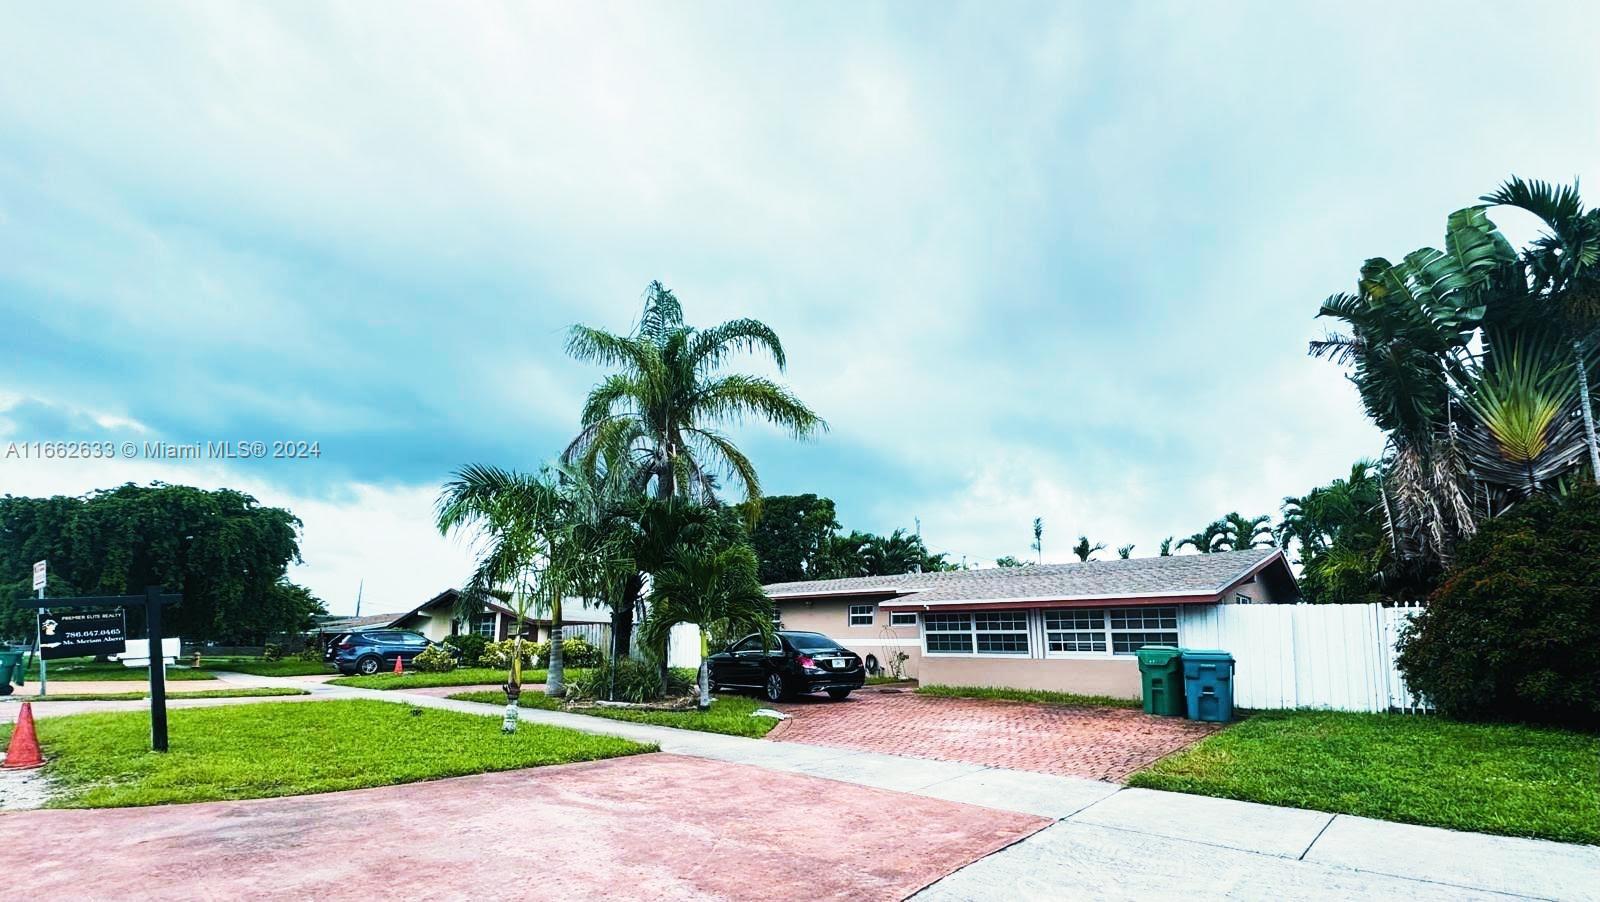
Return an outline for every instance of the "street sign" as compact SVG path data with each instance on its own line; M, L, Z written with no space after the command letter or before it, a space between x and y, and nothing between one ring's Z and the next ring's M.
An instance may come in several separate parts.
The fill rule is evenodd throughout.
M42 560L33 564L33 569L32 590L37 591L44 589L46 585L47 567L47 562Z
M124 610L119 609L112 611L53 613L42 611L38 614L41 657L46 660L85 656L122 654L126 649L126 627Z

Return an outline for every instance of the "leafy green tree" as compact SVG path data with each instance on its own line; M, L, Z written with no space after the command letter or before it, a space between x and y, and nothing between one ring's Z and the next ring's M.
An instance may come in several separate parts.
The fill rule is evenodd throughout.
M1222 549L1219 543L1223 540L1221 521L1214 521L1201 531L1179 540L1176 547L1180 550L1186 547L1192 547L1197 551L1204 554L1213 553Z
M1171 556L1172 552L1174 537L1169 536L1162 539L1159 545L1158 555L1163 557L1167 556Z
M1042 518L1035 517L1032 525L1033 541L1031 548L1035 551L1037 562L1042 564L1042 545L1043 523Z
M1007 555L995 560L995 566L1002 568L1014 568L1031 566L1033 562L1022 561L1011 555Z
M818 578L833 535L839 529L833 500L811 494L763 497L759 513L749 537L759 559L759 575L763 584L797 581ZM740 505L741 511L749 513L745 506Z
M1217 544L1218 550L1238 551L1273 545L1273 533L1270 515L1261 515L1250 519L1236 512L1231 512L1217 521L1219 539Z
M1425 594L1427 588L1409 585L1393 574L1384 578L1389 562L1389 547L1383 526L1379 462L1362 459L1353 464L1347 477L1336 479L1302 496L1284 498L1281 520L1273 535L1284 549L1297 548L1302 569L1301 590L1307 601L1325 603L1370 603L1391 597L1404 598Z
M1119 559L1130 559L1135 546L1132 543L1118 547L1117 551Z
M1600 491L1585 483L1560 496L1538 495L1490 521L1460 549L1455 565L1403 638L1398 664L1409 687L1433 701L1444 714L1458 717L1566 723L1593 731L1600 723L1600 587Z
M148 487L130 484L77 497L28 498L8 495L0 499L0 634L31 638L35 609L23 606L31 595L31 564L48 559L51 596L139 594L150 584L183 593L184 601L166 614L168 634L194 640L259 645L270 636L307 627L308 614L323 612L314 596L284 579L288 564L301 562L298 543L301 522L287 510L261 506L252 496L229 489L211 491L156 482ZM134 611L130 627L140 628Z
M1091 544L1086 536L1080 536L1078 543L1070 550L1077 556L1080 561L1084 562L1089 561L1095 552L1106 548L1105 543L1097 543Z
M715 471L722 471L739 483L754 513L762 496L755 466L716 425L752 416L770 422L802 440L826 429L826 422L785 388L766 378L742 374L719 374L721 368L735 352L765 351L782 371L787 359L777 334L756 319L736 319L702 331L684 324L679 300L659 282L650 283L641 319L632 334L620 335L582 325L573 326L566 350L576 359L618 368L590 392L581 417L582 428L564 452L563 459L591 469L601 457L632 465L635 485L641 489L653 485L657 499L680 495L705 502L715 499Z

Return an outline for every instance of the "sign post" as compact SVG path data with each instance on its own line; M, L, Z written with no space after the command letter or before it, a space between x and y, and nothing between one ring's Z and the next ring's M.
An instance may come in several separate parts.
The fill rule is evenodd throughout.
M143 595L47 599L42 596L34 604L41 612L38 619L41 638L48 627L52 635L40 645L41 681L45 659L88 654L120 653L125 650L126 635L122 612L110 613L105 612L55 615L51 612L63 609L124 608L143 604L150 646L149 675L151 698L151 743L153 751L168 751L164 648L162 644L162 608L182 601L181 594L163 594L160 587L147 587ZM101 651L96 648L111 649L116 651Z
M47 580L47 560L42 560L34 563L33 570L32 586L39 599L43 599ZM39 670L39 695L44 696L47 692L47 679L46 668L40 646L40 636L36 623L36 638L34 655L38 656ZM26 670L23 677L25 681Z

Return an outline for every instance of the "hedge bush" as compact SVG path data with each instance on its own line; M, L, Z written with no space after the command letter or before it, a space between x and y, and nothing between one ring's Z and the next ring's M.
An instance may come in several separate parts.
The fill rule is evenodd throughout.
M429 646L412 659L412 668L418 672L431 673L440 673L452 671L457 667L457 660L450 650L439 644Z
M479 666L498 669L509 669L513 654L515 638L485 644L478 660ZM534 643L526 641L522 642L522 662L525 667L532 666L534 659Z
M1600 540L1600 492L1586 485L1559 499L1538 498L1522 502L1506 514L1484 523L1479 532L1459 549L1453 568L1403 638L1398 663L1411 689L1428 697L1445 714L1461 718L1560 723L1600 728Z
M461 666L479 666L485 646L489 643L485 637L475 634L455 634L447 637L442 641L461 650Z
M675 698L688 694L694 686L696 672L690 669L674 668L669 670L667 693L663 697L658 666L631 658L624 658L615 663L615 700L639 703L657 700L664 697ZM613 662L603 658L592 668L575 672L568 680L566 690L568 699L607 699L612 685Z
M562 643L564 666L574 668L591 668L599 665L603 658L602 651L582 637L570 637L564 639ZM534 645L534 658L539 665L548 667L551 643L547 640Z

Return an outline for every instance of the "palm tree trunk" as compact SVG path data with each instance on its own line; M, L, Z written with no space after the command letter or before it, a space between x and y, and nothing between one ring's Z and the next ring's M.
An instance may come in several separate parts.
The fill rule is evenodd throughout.
M704 711L709 709L711 701L709 691L709 642L706 629L702 626L700 630L700 644L701 660L698 675L699 697L699 709Z
M561 600L558 596L552 603L552 624L550 636L551 650L548 665L546 693L549 697L561 698L564 694L564 657Z
M1585 436L1591 467L1591 478L1600 485L1600 443L1597 438L1592 409L1587 368L1584 358L1582 339L1574 339L1572 343L1579 384L1579 392Z
M506 688L507 706L503 718L502 729L504 733L514 733L517 729L519 717L519 703L522 675L522 649L521 618L518 617L517 633L513 641L513 651Z

